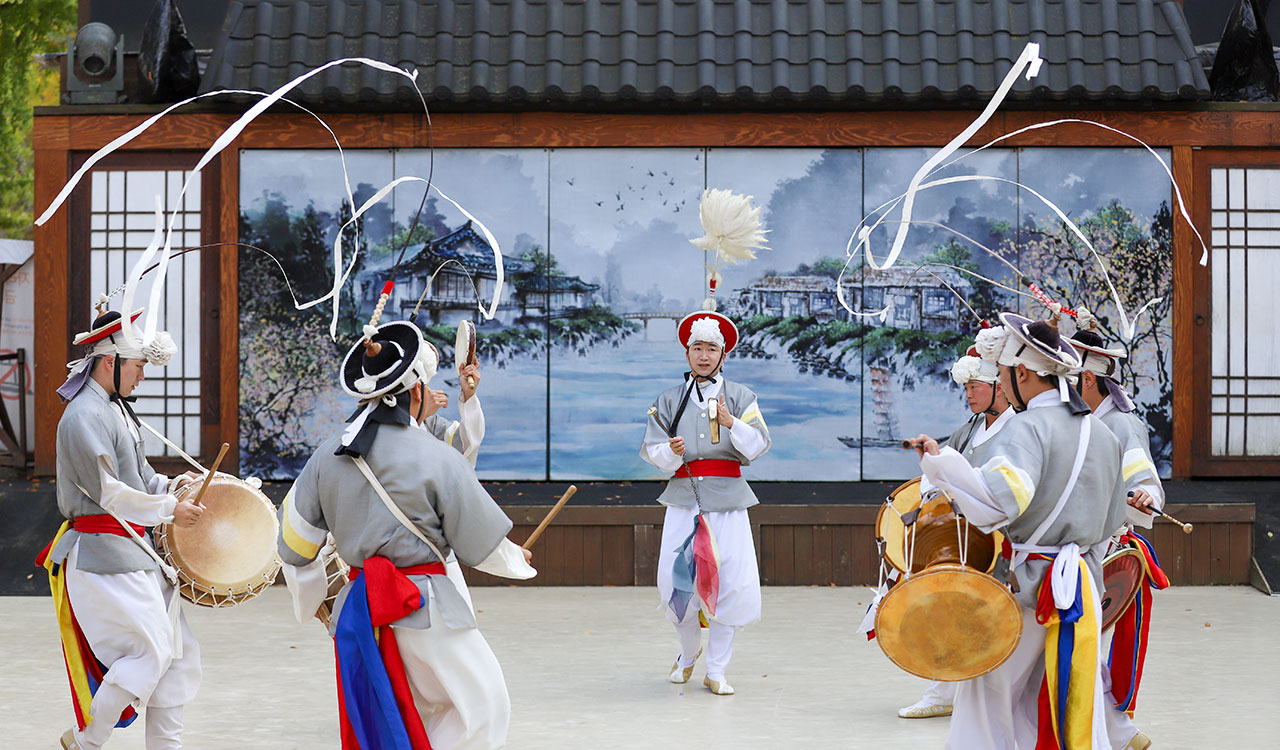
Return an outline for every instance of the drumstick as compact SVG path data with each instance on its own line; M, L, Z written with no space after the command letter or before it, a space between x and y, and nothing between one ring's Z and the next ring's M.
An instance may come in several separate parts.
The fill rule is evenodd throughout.
M651 406L647 412L648 416L652 417L662 430L667 433L670 434L669 430L658 415L658 411L656 406Z
M1189 523L1184 523L1157 508L1154 506L1146 506L1153 514L1162 516L1167 520L1182 528L1184 533L1188 534L1193 533L1194 525ZM1129 498L1134 496L1134 491L1130 491L1126 494Z
M214 462L205 477L204 481L192 502L196 505L200 505L201 499L229 448L229 443L224 442Z
M544 518L539 525L522 546L523 549L528 550L530 549L553 519L572 496L576 493L577 489L576 485L570 485L565 492Z
M905 450L915 449L922 443L913 437L909 439L901 439L900 444L901 448ZM941 437L935 441L940 444L949 439L951 435Z

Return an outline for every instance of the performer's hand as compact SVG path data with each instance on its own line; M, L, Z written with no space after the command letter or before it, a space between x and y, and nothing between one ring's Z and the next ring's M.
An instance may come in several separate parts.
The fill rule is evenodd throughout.
M670 448L675 455L680 456L684 454L685 450L685 442L683 437L677 436L669 439L669 444Z
M939 449L937 441L927 435L922 433L913 439L913 445L921 459L926 455L939 455Z
M192 471L188 471L176 478L174 489L175 492L192 483L203 480L203 475Z
M464 367L459 371L460 381L460 388L462 395L464 401L469 400L475 393L481 379L477 365L471 364ZM471 383L467 382L470 377Z
M174 524L180 527L191 527L197 524L205 510L205 506L188 500L184 500L177 503L174 509Z
M532 552L529 550L522 547L521 550L523 554L526 564L531 564L532 558Z
M441 409L448 407L448 395L443 391L436 391L428 388L424 398L422 414L424 419L434 414Z
M1142 488L1128 492L1127 503L1131 506L1148 515L1152 515L1155 502L1155 498Z
M718 396L717 420L721 426L728 428L732 428L734 419L726 404L724 394L722 393Z

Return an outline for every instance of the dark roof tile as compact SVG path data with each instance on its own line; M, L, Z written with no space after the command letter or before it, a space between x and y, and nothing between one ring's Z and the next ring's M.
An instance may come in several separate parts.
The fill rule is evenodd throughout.
M925 105L954 101L964 103L990 96L1027 40L1041 43L1046 65L1038 80L1017 82L1013 100L1129 101L1192 100L1208 97L1208 85L1177 0L650 0L367 0L233 0L205 79L205 89L234 88L273 89L308 69L342 56L364 56L419 70L418 82L430 104L454 109L625 106L700 104L732 109L778 103L804 106ZM353 65L332 69L303 84L292 97L304 106L414 108L418 99L400 79Z

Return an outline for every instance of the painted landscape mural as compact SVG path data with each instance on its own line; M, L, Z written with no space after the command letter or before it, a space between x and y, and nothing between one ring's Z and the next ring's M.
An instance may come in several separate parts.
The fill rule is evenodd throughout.
M330 304L297 311L272 258L249 248L241 252L241 471L273 479L292 478L320 441L338 432L354 404L336 385L336 365L371 312L397 253L405 248L395 293L384 319L414 319L443 354L434 387L450 394L449 416L457 415L453 333L462 318L476 321L487 431L477 471L485 479L658 479L660 474L637 456L646 410L660 391L680 382L686 367L674 323L702 303L705 258L688 240L701 234L697 203L705 186L755 195L773 248L751 263L722 268L719 308L738 321L743 341L726 363L726 375L756 390L774 440L773 450L746 472L754 480L905 479L919 472L897 439L920 432L946 435L969 415L948 370L985 318L1010 307L1038 315L1043 310L1016 292L1024 276L1066 302L1096 309L1112 341L1120 328L1098 265L1049 210L1012 184L963 182L919 194L903 259L889 271L867 270L858 257L845 266L848 237L864 213L897 196L929 153L920 149L455 149L434 152L434 183L492 231L505 259L501 303L493 321L479 315L496 291L493 249L472 221L433 192L424 203L421 183L408 183L364 216L342 240L344 258L360 252L343 294L337 341L329 339ZM1142 149L1047 149L987 150L949 167L942 175L981 174L1021 181L1060 204L1103 254L1127 312L1163 295L1141 320L1124 376L1153 432L1153 451L1167 474L1171 425L1171 221L1169 183L1159 165ZM244 151L241 158L241 240L278 257L299 301L316 300L332 286L332 244L338 227L352 215L335 152ZM344 153L355 205L398 176L428 174L430 153L422 150L363 150ZM897 224L885 223L873 236L872 252L882 258ZM838 301L836 288L858 313L890 309L886 316L851 315Z

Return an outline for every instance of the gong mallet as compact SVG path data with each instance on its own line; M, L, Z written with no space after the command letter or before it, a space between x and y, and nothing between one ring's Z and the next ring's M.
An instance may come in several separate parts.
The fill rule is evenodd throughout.
M1184 523L1164 512L1154 506L1148 506L1148 509L1154 514L1162 517L1181 528L1184 533L1188 534L1193 533L1194 525L1190 523ZM1126 494L1129 498L1134 496L1134 491L1130 491Z
M213 477L229 448L229 443L224 442L221 447L217 456L211 467L208 471L200 488L192 501L195 505L199 506L202 498L208 487Z
M529 551L546 528L567 502L576 492L578 488L574 485L570 485L534 531L521 547Z

